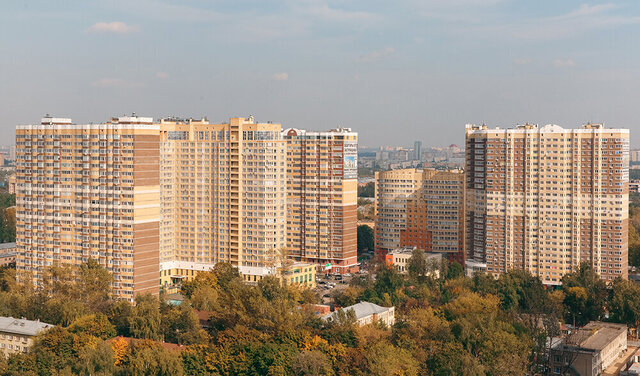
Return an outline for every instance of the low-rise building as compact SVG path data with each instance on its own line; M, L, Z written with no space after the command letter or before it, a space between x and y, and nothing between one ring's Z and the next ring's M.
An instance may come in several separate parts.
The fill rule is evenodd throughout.
M476 261L472 259L467 259L465 262L465 275L468 277L473 277L475 273L479 272L480 273L485 273L487 270L487 264L479 261Z
M394 307L384 307L368 302L359 302L358 304L339 309L347 313L351 310L355 313L357 325L361 326L374 323L381 321L386 325L390 327L395 323L395 316ZM324 316L323 315L323 320L330 322L330 321L335 320L338 314L338 310Z
M15 265L17 252L16 247L16 242L12 243L6 243L0 244L0 267L6 266L11 264Z
M400 273L404 274L408 273L408 268L413 252L417 247L404 247L392 251L386 254L385 259L387 265L396 267ZM442 253L429 252L425 252L425 256L427 260L427 263L434 273L435 277L439 277L439 267L442 261Z
M627 325L601 322L591 322L582 328L574 330L563 339L552 342L550 357L551 373L556 374L566 374L571 371L583 376L592 376L599 375L610 365L625 353L627 346Z
M281 271L281 277L285 282L287 284L297 284L312 288L316 286L316 265L311 263L306 263L298 262L300 263L295 263L290 266L285 270Z
M55 326L44 322L22 319L18 319L11 317L0 317L0 352L6 357L11 354L23 352L26 353L33 343L33 338L41 332Z
M8 180L8 190L9 194L15 194L16 180L16 179L15 175L11 175Z

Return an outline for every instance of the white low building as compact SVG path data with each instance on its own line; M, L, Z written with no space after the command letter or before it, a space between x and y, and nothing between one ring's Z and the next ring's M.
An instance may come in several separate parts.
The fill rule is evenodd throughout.
M360 302L354 305L340 309L347 313L352 309L356 318L356 323L361 326L381 321L386 325L390 327L395 323L395 313L394 307L384 307L368 302ZM323 316L323 320L330 322L336 318L338 311L333 311L335 312Z

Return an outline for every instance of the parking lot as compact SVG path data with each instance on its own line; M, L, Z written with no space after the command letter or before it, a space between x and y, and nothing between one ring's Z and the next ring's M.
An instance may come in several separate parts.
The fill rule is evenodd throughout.
M331 296L335 291L339 291L344 289L348 286L350 281L352 277L350 274L347 274L343 276L327 275L329 276L320 276L316 278L316 290L318 294L322 299L323 304L331 304L332 302Z

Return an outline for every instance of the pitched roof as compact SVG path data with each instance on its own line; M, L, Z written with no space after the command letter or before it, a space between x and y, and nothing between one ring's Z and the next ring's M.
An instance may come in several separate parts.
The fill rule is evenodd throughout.
M23 319L18 319L11 317L0 317L0 332L10 333L14 334L32 336L36 335L42 331L47 329L53 327L54 325L42 322Z
M378 314L386 312L394 308L392 307L384 307L368 302L360 302L348 307L341 308L346 314L349 310L353 310L357 320L374 314ZM326 320L336 315L337 311L335 311L322 317Z

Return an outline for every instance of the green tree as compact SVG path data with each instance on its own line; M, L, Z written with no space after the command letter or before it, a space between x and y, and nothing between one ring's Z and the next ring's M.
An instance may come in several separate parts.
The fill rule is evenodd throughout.
M616 279L613 284L612 299L611 297L610 305L611 319L616 322L623 323L635 328L637 334L640 326L640 286L628 280Z
M565 317L566 321L578 325L584 325L590 321L594 320L598 320L603 317L608 294L605 282L601 279L589 263L583 263L580 267L578 271L566 274L562 277L562 288L565 295L564 305L566 309Z
M375 182L369 182L362 186L358 186L358 197L375 197Z
M427 259L423 250L419 249L414 249L410 258L409 263L407 268L410 276L415 279L421 278L426 276L428 270L428 266Z
M168 376L182 376L184 372L179 354L175 352L170 352L164 349L160 346L147 341L142 341L132 344L126 361L122 367L122 375L143 376L149 375Z
M91 314L80 317L72 322L68 329L72 333L89 335L100 338L104 340L114 337L116 334L116 329L109 321L106 315L100 313L96 314Z
M192 344L205 344L208 340L208 335L200 326L198 318L195 312L187 302L184 302L177 306L170 306L168 310L162 315L162 329L165 341L173 343L189 345Z
M449 264L447 268L446 279L456 279L460 277L464 276L464 269L461 264L460 264L456 261L454 261Z
M161 318L159 308L159 302L157 298L149 294L142 294L135 297L136 304L129 319L130 332L132 336L136 338L158 340L162 340Z
M374 233L372 229L367 225L358 225L357 228L357 251L359 255L369 250L373 250L375 245L374 244Z
M108 308L107 312L107 316L109 320L114 326L118 335L126 337L130 337L131 335L130 326L131 328L131 318L133 314L133 307L128 301L120 300L115 302Z
M113 280L111 273L100 265L97 260L90 257L86 263L81 265L79 272L79 282L76 284L79 290L80 300L88 306L92 311L104 311L109 303L111 288L111 284Z

